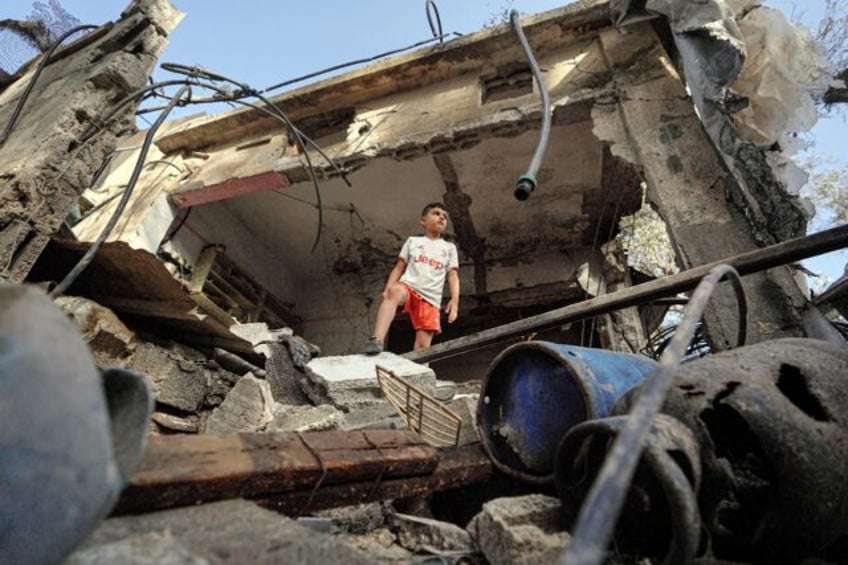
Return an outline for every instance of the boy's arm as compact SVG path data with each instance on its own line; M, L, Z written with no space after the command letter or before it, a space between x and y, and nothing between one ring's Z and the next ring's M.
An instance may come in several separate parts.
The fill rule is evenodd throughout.
M381 297L385 300L388 289L395 283L397 283L404 272L406 267L406 262L404 259L399 257L395 265L389 275L385 287L381 293Z
M458 275L458 269L454 268L449 271L447 277L448 284L450 295L450 299L446 308L446 312L448 313L448 322L453 323L456 319L458 315L460 290L460 283Z

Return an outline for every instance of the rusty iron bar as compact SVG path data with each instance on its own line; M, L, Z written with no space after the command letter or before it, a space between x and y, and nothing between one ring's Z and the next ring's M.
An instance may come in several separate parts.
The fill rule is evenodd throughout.
M832 229L794 239L717 261L612 293L596 297L513 322L478 332L420 350L406 353L403 357L418 362L427 362L445 358L533 331L564 323L572 322L624 308L638 305L695 288L700 280L715 266L725 264L734 267L740 275L746 275L844 248L848 245L848 223Z
M650 432L653 420L659 412L671 385L673 371L678 367L694 334L696 326L721 280L727 278L732 282L737 296L740 311L739 342L743 346L745 338L745 298L737 271L728 265L722 264L711 269L707 276L700 281L684 311L683 319L669 345L661 356L657 370L645 380L638 397L613 443L579 513L577 523L572 534L572 541L559 563L563 565L596 565L603 560L607 544L611 536ZM697 545L696 541L690 552L694 555Z

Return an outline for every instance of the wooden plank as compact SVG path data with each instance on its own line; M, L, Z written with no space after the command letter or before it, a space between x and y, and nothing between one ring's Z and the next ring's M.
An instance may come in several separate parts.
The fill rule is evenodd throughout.
M466 446L444 448L439 451L441 456L437 467L430 473L412 477L400 478L384 477L380 480L363 481L324 486L317 489L301 490L260 498L256 501L264 507L293 516L298 516L309 512L361 503L423 495L452 488L489 481L496 476L497 471L479 444Z
M152 436L139 465L118 502L114 513L135 513L225 499L260 497L301 489L312 489L316 484L329 485L353 481L373 481L380 477L390 479L431 473L438 463L440 453L415 435L405 431L389 430L368 430L352 432L337 431L302 433L248 433L224 436L202 435Z

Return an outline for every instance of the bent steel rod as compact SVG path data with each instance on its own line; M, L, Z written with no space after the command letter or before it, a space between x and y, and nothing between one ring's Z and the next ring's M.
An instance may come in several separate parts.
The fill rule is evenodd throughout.
M606 313L627 307L639 305L660 298L695 288L700 280L714 267L720 264L727 264L735 268L740 275L746 275L848 247L848 223L832 229L790 240L717 261L622 290L583 301L435 345L429 348L405 353L403 357L418 362L427 362L444 358L533 331Z

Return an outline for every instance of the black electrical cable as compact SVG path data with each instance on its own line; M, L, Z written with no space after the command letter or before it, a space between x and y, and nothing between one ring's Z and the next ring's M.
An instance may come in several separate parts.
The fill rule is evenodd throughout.
M103 118L98 119L99 125L92 124L81 134L77 140L78 144L83 144L117 116L124 106L137 100L139 103L156 91L156 89L168 86L194 86L203 87L204 85L198 82L182 79L178 80L173 80L157 82L141 88L129 94L111 106L110 112ZM178 105L185 105L186 101L180 101ZM160 109L165 110L170 105L165 105Z
M73 150L73 154L64 167L52 181L54 184L64 176L71 164L93 136L104 128L117 116L121 108L137 98L144 99L144 94L152 89L164 86L173 85L193 85L194 83L184 80L178 81L168 81L152 84L150 86L140 89L124 98L111 106L110 112L105 119L99 119L97 124L90 124L88 128L75 140L75 146Z
M159 249L162 249L163 246L175 237L175 236L187 221L189 216L194 207L188 207L185 212L179 220L176 226L167 233L163 238L159 244Z
M75 225L83 221L113 201L121 195L124 191L120 191L108 197L94 206L83 214L79 218L74 224ZM175 164L163 159L160 159L144 163L144 167L148 167L155 164L165 164L175 168L182 174L184 171ZM102 171L109 163L115 153L113 152L105 159L100 171ZM98 177L96 177L89 185L90 189L93 187Z
M45 52L29 83L19 99L17 104L0 138L0 147L4 144L14 127L19 117L24 105L32 91L36 82L56 48L66 39L70 36L78 32L99 27L95 25L81 25L73 28L65 32L55 40Z
M319 145L291 122L274 103L266 100L265 103L279 111L282 116L271 111L264 107L242 100L252 94L244 91L237 97L226 90L215 86L211 84L191 81L190 84L218 92L220 96L201 99L192 99L188 103L193 104L231 102L252 108L276 119L281 120L284 124L295 132L324 158L335 170L346 184L350 187L352 185L345 172L327 155ZM182 74L189 73L195 68L171 63L166 63L168 70ZM165 81L142 90L149 90L156 86L166 86L172 84L183 84L187 81ZM150 108L136 112L136 115L164 109L165 105L160 107ZM229 79L222 77L225 81L234 82ZM260 94L253 94L263 100Z
M438 8L434 0L426 0L425 5L425 9L429 26L434 37L438 39L441 44L444 36L443 34L441 21ZM435 17L435 26L434 23L433 17Z
M277 89L340 69L356 65L370 62L419 47L435 41L441 41L450 34L444 34L436 37L421 41L411 45L379 54L368 58L364 58L355 60L337 65L292 79L267 87L261 91L263 94ZM453 32L452 35L461 36L458 32Z
M194 66L189 66L173 63L164 63L160 66L166 70L177 73L200 77L213 81L220 81L232 84L240 89L241 93L254 96L267 105L268 110L277 115L288 127L293 134L296 142L306 161L308 170L314 187L318 209L318 226L315 237L310 253L314 252L320 240L323 230L323 202L317 176L303 137L301 133L288 118L282 110L266 97L248 85L237 81L224 75Z
M311 248L310 253L314 253L321 238L323 231L323 202L318 181L313 164L307 150L303 139L298 130L293 125L285 114L264 97L257 93L258 97L277 110L281 119L288 124L294 133L299 146L307 163L307 167L315 190L316 201L318 213L318 226L315 239Z
M349 187L353 186L347 177L347 175L323 150L319 145L291 122L279 108L270 101L265 101L266 105L275 109L270 111L267 107L255 104L238 99L233 99L232 102L252 108L284 123L287 127L291 129L318 152L336 171L347 185ZM225 93L226 91L210 85L203 85L207 88Z
M672 371L679 365L685 354L708 302L721 280L728 277L736 294L739 322L737 333L737 347L745 344L746 336L747 304L739 273L728 264L720 264L710 270L697 286L684 311L683 318L671 341L659 360L658 367L645 381L640 393L627 418L627 422L614 441L602 466L581 508L570 544L559 563L571 565L594 565L602 562L606 548L624 501L650 429L653 418L657 415L671 385Z
M184 94L191 93L190 86L184 84L174 96L170 107L161 113L146 134L135 166L122 197L109 221L98 237L90 246L80 260L55 288L48 293L52 299L62 295L67 289L79 276L90 263L113 229L127 204L144 165L144 161L156 132L172 109L179 104Z
M510 19L514 30L520 41L522 48L529 63L540 93L542 105L542 123L539 141L527 171L517 180L514 195L519 200L526 200L537 185L536 175L539 169L548 141L551 124L551 111L550 98L541 73L540 69L518 20L518 13L515 9L510 12Z
M269 101L266 102L267 107L261 107L252 103L248 103L238 100L237 102L256 109L272 117L281 121L294 133L296 141L302 152L307 162L307 169L314 187L316 196L316 207L318 211L318 228L316 232L316 238L311 249L310 253L314 252L320 239L322 234L323 218L323 203L317 176L310 158L304 144L304 140L309 139L299 129L294 126L283 112ZM351 184L346 177L329 157L310 139L309 140L328 161L338 170L347 184L351 187ZM257 95L261 100L265 100L261 95Z

